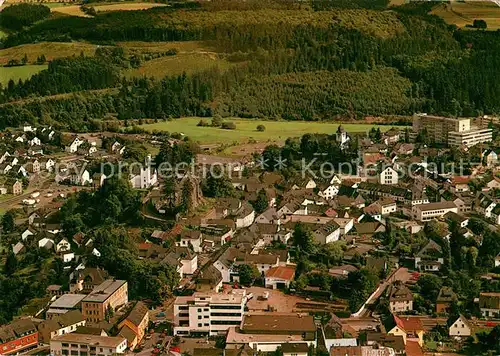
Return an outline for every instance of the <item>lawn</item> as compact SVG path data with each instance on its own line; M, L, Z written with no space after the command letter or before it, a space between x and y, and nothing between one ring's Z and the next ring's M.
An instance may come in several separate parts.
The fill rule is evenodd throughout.
M431 12L431 14L437 15L441 17L449 24L454 24L460 27L473 24L474 19L481 19L486 21L489 30L495 30L500 29L500 8L496 3L485 1L478 1L456 2L454 1L450 3L442 3L435 6Z
M16 83L19 79L24 80L31 78L31 76L45 69L47 69L48 65L24 65L26 66L12 67L0 67L0 83L5 86L12 79Z
M149 77L162 78L168 75L178 75L184 72L188 74L198 71L202 71L210 68L217 67L221 70L227 69L234 64L227 61L221 57L221 55L211 52L193 52L191 53L179 53L173 56L167 56L143 62L139 68L133 69L128 69L124 71L124 75L129 78L132 77L140 77L144 76Z
M189 118L174 119L173 121L142 125L143 128L149 131L158 130L164 131L182 133L194 140L203 144L214 143L228 144L229 143L237 143L244 144L251 140L262 142L270 141L283 141L289 137L298 137L308 133L317 133L332 134L336 132L339 123L315 122L291 121L268 121L260 120L228 119L225 121L233 121L236 125L236 130L226 130L218 128L196 126L201 118L193 117ZM349 132L367 132L373 127L379 127L383 131L389 130L392 126L384 125L360 124L343 124L343 127ZM265 132L259 132L255 129L259 125L265 125ZM209 122L209 119L203 119Z

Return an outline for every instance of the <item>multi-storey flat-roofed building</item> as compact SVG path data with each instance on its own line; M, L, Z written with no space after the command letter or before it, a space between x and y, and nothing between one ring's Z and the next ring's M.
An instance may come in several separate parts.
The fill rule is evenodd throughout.
M86 297L82 301L82 313L86 320L92 322L98 322L104 320L109 308L115 309L123 305L128 303L128 285L126 280L116 280L108 279L98 286Z
M413 125L411 137L415 138L420 132L425 132L426 136L436 143L440 143L447 144L451 146L458 146L465 145L469 147L482 142L488 142L492 140L492 130L487 128L479 128L471 125L471 119L467 118L454 118L435 116L424 114L415 114L413 117Z
M226 333L229 327L240 325L243 318L245 304L247 300L245 292L241 291L242 293L227 294L207 293L195 293L191 296L185 296L177 297L174 304L174 335L186 335L195 334L216 335Z
M124 354L127 347L127 340L122 337L115 337L95 335L74 333L69 333L52 338L50 342L50 353L55 356L66 355L82 356L93 355L107 355Z

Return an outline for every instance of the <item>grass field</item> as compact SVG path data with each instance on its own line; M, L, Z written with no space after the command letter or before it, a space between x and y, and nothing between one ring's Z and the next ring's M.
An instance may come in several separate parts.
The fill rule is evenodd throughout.
M141 126L148 131L158 130L182 133L194 140L203 144L216 143L226 144L236 142L242 144L247 143L250 139L261 142L272 141L282 141L289 137L298 137L308 133L317 133L332 134L336 132L338 124L323 122L275 121L232 119L226 119L236 124L236 130L226 130L218 128L208 127L198 127L197 125L201 118L192 117L190 118L183 118L170 121L145 125ZM343 124L343 127L349 132L367 132L373 127L379 127L383 131L389 130L392 126L384 125L358 124ZM256 127L261 124L266 128L264 132L257 132ZM209 119L204 119L209 122Z
M149 77L162 78L168 75L178 75L184 72L188 74L199 71L215 67L223 70L235 65L223 59L218 54L211 52L207 52L205 53L179 53L174 56L167 56L148 61L142 63L141 67L134 69L129 69L124 71L124 75L127 77L140 77L144 76Z
M441 17L449 24L454 24L460 27L473 24L474 19L481 19L486 21L489 30L495 30L500 29L500 7L493 2L483 1L476 1L458 2L454 1L448 4L444 3L435 6L431 12L433 14Z
M12 79L15 83L20 79L25 80L31 78L31 76L45 69L47 69L48 65L24 65L26 66L12 67L0 67L0 83L5 86Z
M161 6L165 6L165 4L150 3L132 2L123 3L109 4L104 3L100 4L99 3L91 4L90 6L94 7L97 12L118 11L133 11L149 9L155 7ZM73 16L88 17L85 13L80 10L80 5L70 5L72 6L52 7L50 11L61 13L67 15Z
M87 56L93 55L97 46L92 44L77 42L66 43L64 42L41 42L39 43L22 45L0 50L0 65L5 64L11 59L16 59L21 60L25 54L28 56L28 62L32 63L32 62L36 61L37 57L44 55L48 61L59 58L67 57L75 55L79 55L83 52Z

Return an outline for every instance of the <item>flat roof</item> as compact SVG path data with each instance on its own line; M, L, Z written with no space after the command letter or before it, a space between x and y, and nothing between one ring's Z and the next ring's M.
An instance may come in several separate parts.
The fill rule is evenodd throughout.
M226 344L247 344L251 342L262 342L277 343L298 342L302 342L304 341L301 335L297 334L290 335L280 334L255 334L243 333L237 332L235 327L229 327L226 339Z
M106 280L98 286L94 288L94 289L88 296L83 299L84 302L103 302L105 301L122 286L128 282L124 280L115 280L109 279Z
M263 331L268 332L276 331L302 334L304 332L316 332L316 326L312 316L300 314L295 314L269 313L267 314L250 314L245 316L241 325L242 331L251 333L254 332L258 333Z
M126 341L126 339L122 337L118 337L94 335L73 333L68 333L60 336L56 336L52 338L53 341L66 342L71 343L71 342L93 346L98 346L109 347L114 348L118 346L124 341Z
M51 304L50 305L50 309L70 309L78 307L78 304L88 295L82 294L64 294L57 299Z

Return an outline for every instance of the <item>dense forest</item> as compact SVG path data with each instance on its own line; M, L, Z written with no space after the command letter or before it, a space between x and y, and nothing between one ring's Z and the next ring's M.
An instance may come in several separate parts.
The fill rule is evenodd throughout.
M500 112L500 65L500 33L457 29L444 23L440 18L427 14L433 4L414 3L387 10L381 0L370 4L362 0L356 1L347 6L344 1L326 0L307 8L294 2L270 1L251 2L239 5L224 1L203 5L193 3L179 11L179 6L134 12L129 11L100 14L92 18L56 17L41 21L8 37L3 45L10 46L44 40L60 41L83 40L112 45L117 41L131 40L152 41L209 41L234 64L227 70L212 69L188 75L171 76L160 80L146 78L120 79L118 73L121 68L134 65L133 60L118 51L90 58L78 57L52 62L48 70L25 82L11 83L0 92L1 127L15 125L24 120L37 120L81 131L97 129L96 121L110 115L122 120L146 118L160 119L187 116L231 116L277 118L296 120L360 119L367 115L408 114L418 111L450 115L474 115ZM80 92L75 95L32 99L39 95L44 96L71 92ZM81 91L110 88L109 92L97 94Z

